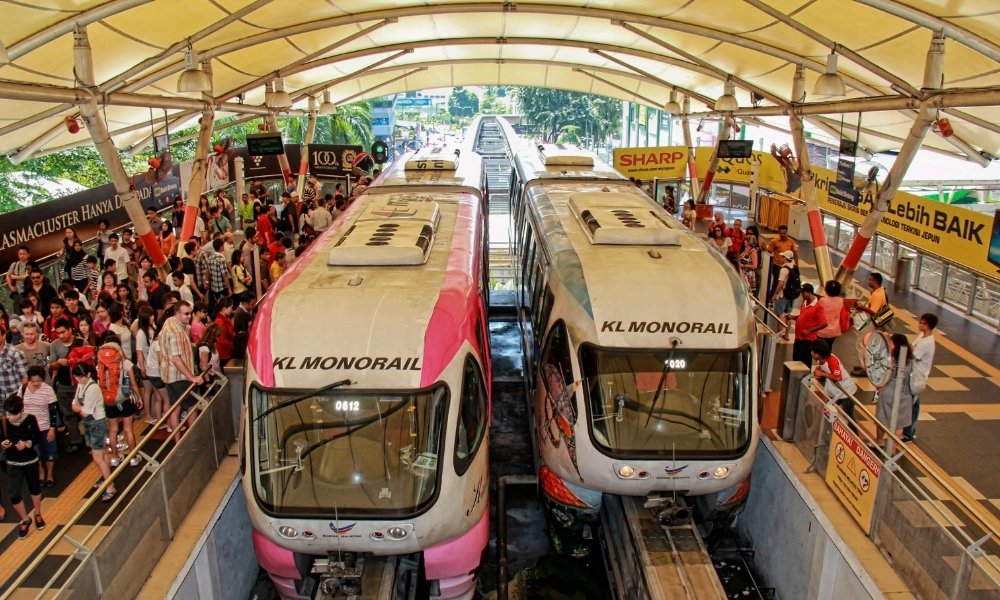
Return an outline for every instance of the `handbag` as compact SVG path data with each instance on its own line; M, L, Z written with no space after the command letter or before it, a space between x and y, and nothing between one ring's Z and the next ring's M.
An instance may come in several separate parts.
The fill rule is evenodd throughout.
M927 384L927 375L915 365L913 366L909 379L909 387L912 395L916 396L925 391Z
M842 307L839 316L839 325L840 333L842 334L849 330L852 326L851 319L851 314L846 307Z
M878 328L883 328L889 324L895 316L893 310L889 304L887 304L872 317L873 324Z
M858 311L853 312L851 317L854 329L860 332L869 324L869 320L865 313Z

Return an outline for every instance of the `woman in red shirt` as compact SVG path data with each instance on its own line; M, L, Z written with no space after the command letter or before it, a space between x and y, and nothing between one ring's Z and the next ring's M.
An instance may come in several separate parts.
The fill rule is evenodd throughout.
M220 363L224 366L226 362L232 358L233 345L235 336L235 330L234 323L232 319L233 307L233 299L229 297L225 297L218 302L217 307L218 313L214 322L220 326L222 331L216 342L215 347L219 355Z

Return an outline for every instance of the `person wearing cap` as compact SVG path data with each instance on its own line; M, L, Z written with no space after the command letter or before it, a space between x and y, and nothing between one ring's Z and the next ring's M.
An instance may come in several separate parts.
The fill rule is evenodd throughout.
M814 287L811 283L803 283L801 287L802 303L796 320L795 335L793 346L792 360L802 362L811 368L812 364L812 355L811 351L812 343L817 339L819 331L826 327L827 320L825 311L818 301Z
M771 297L775 313L779 315L782 320L783 328L781 339L788 340L788 316L792 310L793 301L785 297L783 293L785 285L792 270L796 265L793 254L791 250L787 250L776 256L781 258L783 262L782 266L777 269L777 276L774 290Z
M797 254L798 250L798 246L795 240L788 236L788 229L786 225L782 225L778 227L778 236L773 239L767 246L768 252L772 254L773 258L769 282L769 287L776 285L776 279L780 272L780 268L784 265L787 259L784 257L784 253L789 250L792 254L792 259L797 263L798 259ZM772 297L776 296L776 292L772 292Z

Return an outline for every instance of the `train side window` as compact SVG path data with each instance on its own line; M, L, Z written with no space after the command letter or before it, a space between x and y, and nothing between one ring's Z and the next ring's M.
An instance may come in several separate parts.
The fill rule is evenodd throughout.
M535 321L534 330L539 337L544 335L546 326L554 303L554 296L550 288L547 284L544 286L543 299L539 308L535 314L536 318Z
M456 473L461 476L465 473L474 458L484 436L487 414L487 397L484 378L478 364L470 355L466 357L456 432L454 459Z
M541 363L541 377L549 395L554 399L565 393L572 395L573 372L571 363L572 357L566 327L564 321L558 321L552 328L546 342ZM570 400L569 404L575 417L577 413L576 403Z

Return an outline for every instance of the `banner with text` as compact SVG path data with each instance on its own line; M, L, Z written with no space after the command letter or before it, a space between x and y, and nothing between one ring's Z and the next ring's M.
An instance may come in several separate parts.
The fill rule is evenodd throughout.
M896 192L890 204L890 210L882 219L877 232L904 244L927 252L995 279L1000 265L1000 225L994 227L994 215L969 210L958 205L944 204L904 192ZM874 187L863 188L864 180L856 176L854 186L846 185L847 165L844 163L838 186L838 173L834 170L813 166L818 204L822 210L857 224L862 224L873 203ZM753 161L761 161L759 187L801 197L800 182L792 161L780 161L768 153L754 150L752 159L720 159L715 175L715 183L749 184ZM648 180L655 177L678 180L686 178L687 149L681 146L618 148L614 150L614 167L625 176ZM697 147L695 160L699 177L703 180L714 148ZM993 242L996 265L990 261L991 236L998 238Z
M121 198L116 194L113 184L107 184L58 199L0 215L0 265L6 271L6 266L17 259L17 248L22 245L28 246L35 261L62 250L63 231L68 227L73 227L80 238L85 241L96 236L98 219L107 219L112 229L127 224L129 220ZM174 165L172 172L152 187L140 177L136 178L136 190L144 209L152 206L158 209L171 205L174 196L180 194L179 167Z

